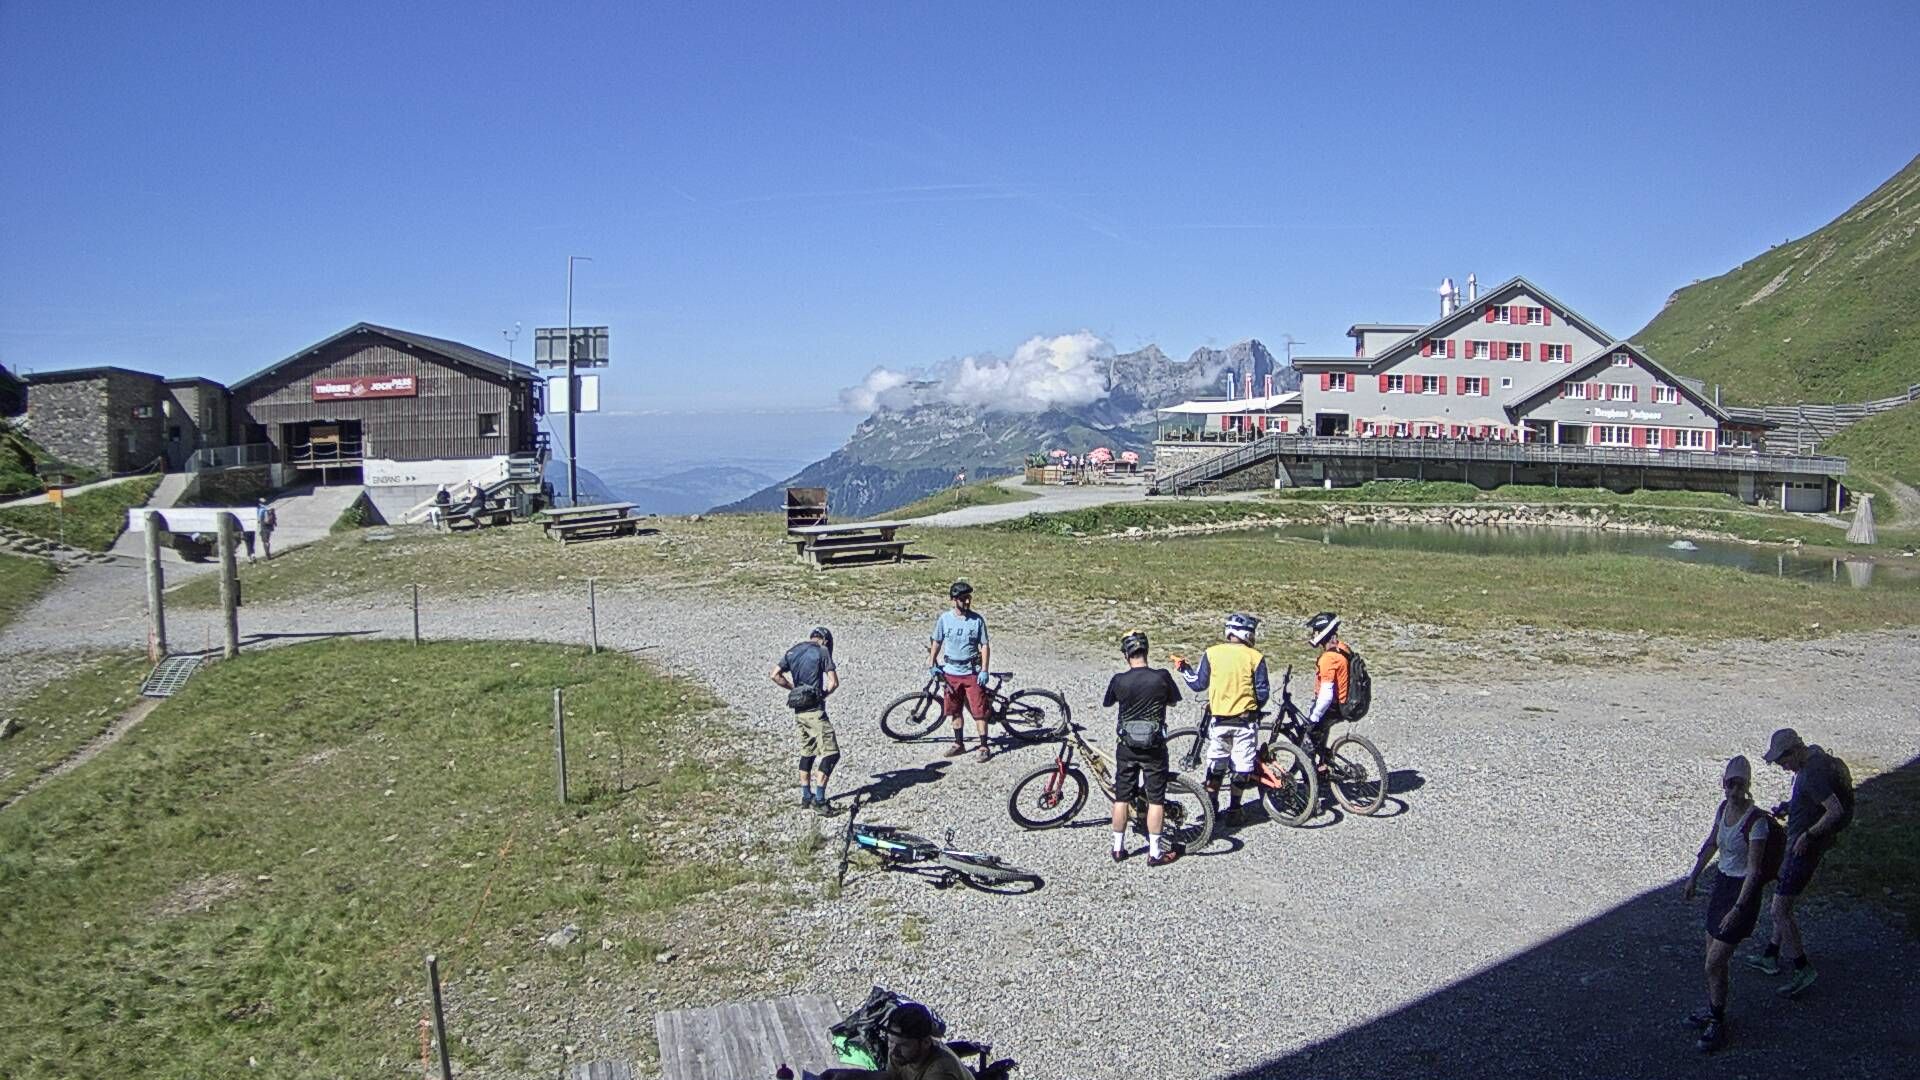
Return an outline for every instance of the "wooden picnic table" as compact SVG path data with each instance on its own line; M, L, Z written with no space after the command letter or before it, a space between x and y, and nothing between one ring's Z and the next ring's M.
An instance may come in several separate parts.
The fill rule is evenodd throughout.
M884 520L794 527L787 530L799 556L818 567L837 561L890 559L895 562L902 560L905 548L914 541L897 539L897 531L913 522Z
M566 544L631 535L637 531L638 520L630 515L635 504L622 502L561 508L547 508L544 528L547 536Z
M755 1080L773 1077L779 1065L787 1064L799 1078L837 1066L828 1031L844 1014L826 995L812 994L723 1005L710 1008L664 1011L656 1014L656 1032L664 1080Z

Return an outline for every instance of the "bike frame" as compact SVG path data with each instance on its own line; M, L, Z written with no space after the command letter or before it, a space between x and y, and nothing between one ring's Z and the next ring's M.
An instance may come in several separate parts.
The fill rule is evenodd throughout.
M987 699L989 722L1002 721L1012 698L1002 692L1006 681L1003 675L988 672L980 681L981 688ZM943 676L931 675L924 687L924 693L933 698L944 698L946 684Z

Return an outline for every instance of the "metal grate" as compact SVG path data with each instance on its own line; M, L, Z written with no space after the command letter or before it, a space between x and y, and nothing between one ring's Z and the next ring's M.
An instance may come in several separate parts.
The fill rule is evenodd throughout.
M203 658L197 655L168 656L161 661L143 683L140 692L144 697L164 698L173 696L200 666Z

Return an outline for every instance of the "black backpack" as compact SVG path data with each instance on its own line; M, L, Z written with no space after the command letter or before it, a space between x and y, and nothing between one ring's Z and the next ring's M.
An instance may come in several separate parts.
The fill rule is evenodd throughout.
M1762 883L1776 881L1785 853L1785 825L1776 817L1756 805L1750 809L1741 826L1742 835L1749 841L1749 874L1757 873ZM1770 826L1762 849L1758 853L1751 850L1751 830L1763 816Z
M1371 678L1364 660L1348 646L1342 650L1349 663L1349 678L1347 699L1341 703L1341 717L1347 721L1357 721L1363 718L1370 709L1372 692Z

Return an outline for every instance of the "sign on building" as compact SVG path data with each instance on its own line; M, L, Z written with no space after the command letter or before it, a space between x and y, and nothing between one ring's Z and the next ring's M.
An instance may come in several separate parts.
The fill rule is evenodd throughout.
M595 374L573 376L579 388L578 401L572 411L582 413L598 412L599 402L599 376ZM566 375L547 377L547 411L551 413L568 413L569 398Z
M417 396L417 377L410 375L359 377L349 379L315 380L312 386L312 400L319 401L350 399Z
M601 367L609 364L608 326L572 327L575 367ZM567 363L566 342L567 329L563 327L536 328L534 340L534 362L537 367L565 367Z

